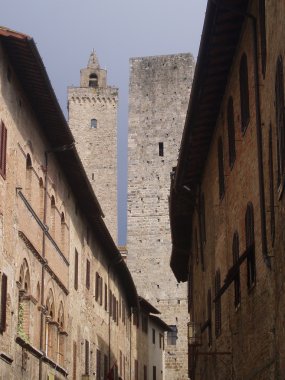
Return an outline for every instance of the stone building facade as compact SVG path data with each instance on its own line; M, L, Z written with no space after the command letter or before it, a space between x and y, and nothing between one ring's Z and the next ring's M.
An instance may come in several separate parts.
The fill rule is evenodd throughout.
M127 226L128 236L127 241L128 255L127 262L140 294L161 311L162 317L169 325L173 326L174 332L178 330L178 340L174 339L174 344L166 345L165 352L165 379L178 380L187 379L187 339L186 334L187 312L187 299L186 286L177 282L169 267L169 251L171 247L171 239L168 208L169 184L170 173L177 160L178 150L190 92L194 67L194 61L191 54L178 54L165 56L134 58L130 59L129 114L128 150L128 221Z
M138 305L138 298L132 277L103 220L101 208L88 180L74 145L73 137L56 99L34 41L28 36L0 27L0 258L0 380L39 379L105 380L111 370L116 380L120 374L123 379L133 380L132 358L139 355L140 342L135 346L130 345L133 327L131 313Z
M284 73L285 36L282 24L285 13L284 3L277 1L241 1L225 1L217 7L216 2L208 1L207 10L187 117L182 140L178 164L172 185L170 208L173 244L171 267L179 281L188 281L191 322L189 326L189 369L192 380L254 379L258 380L283 379L285 375L284 314L285 299L283 290L285 270L284 261L284 164L285 160Z
M107 84L107 70L101 69L95 52L93 51L90 56L87 68L82 69L80 73L80 87L68 87L68 99L69 125L76 141L76 146L90 182L98 198L104 214L106 224L115 242L117 242L118 237L117 222L117 120L118 98L118 89Z

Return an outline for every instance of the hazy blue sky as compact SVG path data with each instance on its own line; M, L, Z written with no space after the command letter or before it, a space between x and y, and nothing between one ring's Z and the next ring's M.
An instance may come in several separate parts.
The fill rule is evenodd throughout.
M108 83L119 87L119 163L119 242L124 244L126 233L126 199L127 167L127 116L128 108L127 104L128 90L129 58L133 57L190 52L196 57L198 51L206 4L206 0L54 0L0 0L1 13L0 18L0 24L32 36L36 43L45 65L61 106L66 114L67 85L79 85L79 73L81 68L86 67L90 53L94 47L98 56L101 67L108 69Z

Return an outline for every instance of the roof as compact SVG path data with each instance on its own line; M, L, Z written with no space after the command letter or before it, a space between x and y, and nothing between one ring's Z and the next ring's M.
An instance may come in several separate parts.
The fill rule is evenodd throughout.
M150 320L155 324L159 326L163 331L173 331L171 327L165 323L162 319L157 316L153 315L149 315Z
M157 314L161 314L159 310L157 309L150 303L145 299L143 297L139 296L139 302L140 308L148 313Z
M50 146L49 150L54 152L54 154L78 203L80 209L94 230L109 262L110 267L116 266L118 275L127 295L130 306L137 306L138 302L136 289L130 273L107 228L102 218L104 216L102 210L86 174L81 161L74 145L74 139L64 115L60 107L41 58L34 41L30 36L8 29L4 27L0 27L0 40L8 56L10 62L38 120L40 127ZM62 151L55 151L57 147L68 146L73 148Z
M175 177L172 187L170 201L170 215L173 246L171 258L171 267L178 281L187 281L187 266L191 241L189 221L193 212L197 190L200 182L220 108L232 63L240 36L248 5L248 0L208 0L206 13L191 94L188 108Z

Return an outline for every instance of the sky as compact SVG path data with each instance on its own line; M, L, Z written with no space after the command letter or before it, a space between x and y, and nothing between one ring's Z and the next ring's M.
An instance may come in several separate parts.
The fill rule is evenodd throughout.
M190 52L197 58L207 0L46 0L0 0L0 25L25 33L33 37L44 63L61 107L67 118L67 85L79 85L80 69L86 67L91 50L95 50L102 68L106 68L108 72L108 84L119 88L118 145L118 169L119 243L124 245L126 241L127 195L127 134L129 67L129 58Z

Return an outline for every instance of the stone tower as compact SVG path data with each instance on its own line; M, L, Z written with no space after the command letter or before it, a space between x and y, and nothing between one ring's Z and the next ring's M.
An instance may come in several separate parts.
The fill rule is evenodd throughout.
M138 288L138 293L148 300L161 311L163 319L177 331L177 341L174 332L172 337L168 335L165 352L166 380L177 380L188 379L187 368L187 333L186 329L188 317L187 306L187 286L177 282L170 268L171 240L169 217L168 199L170 190L170 173L177 162L178 150L184 125L194 70L194 60L192 54L178 54L173 55L138 58L131 58L130 63L129 115L128 156L128 235L127 246L129 251L127 262Z
M80 87L68 87L68 94L69 124L74 136L78 152L93 188L99 201L105 216L105 222L115 242L117 243L117 119L118 97L118 89L107 85L107 74L106 70L101 69L98 60L94 51L93 51L90 56L87 68L82 69L80 73Z

